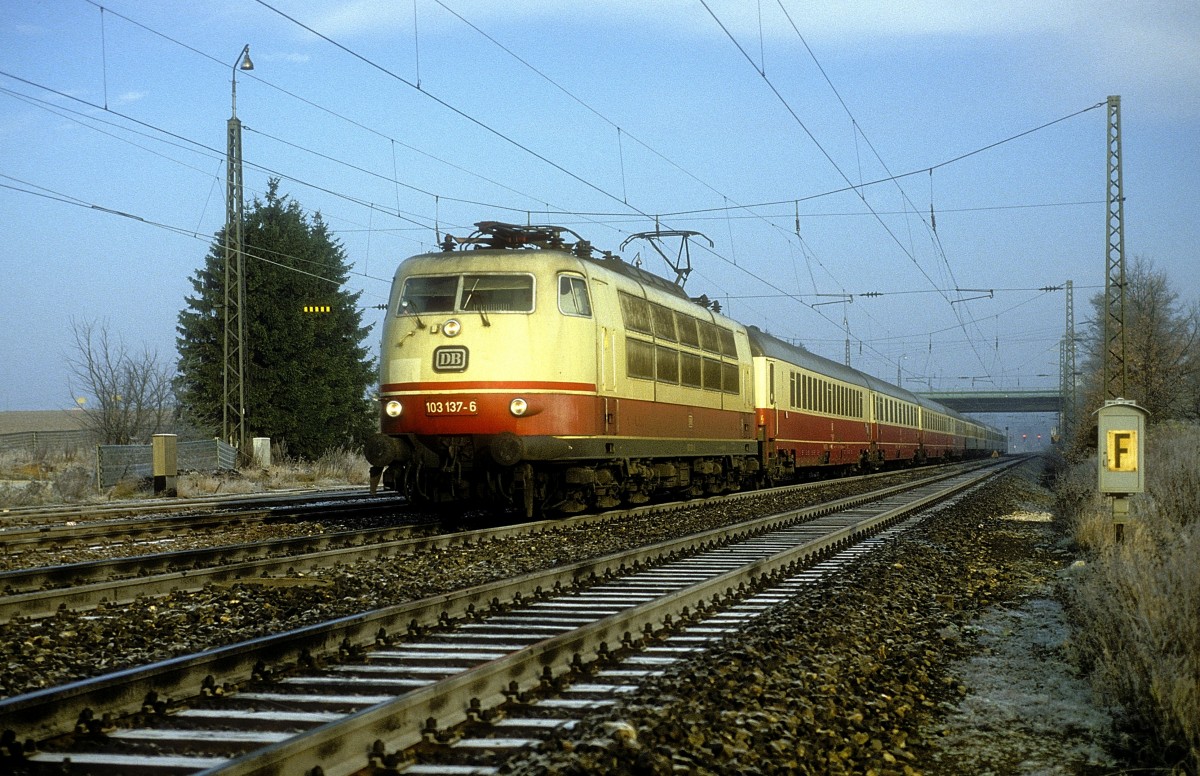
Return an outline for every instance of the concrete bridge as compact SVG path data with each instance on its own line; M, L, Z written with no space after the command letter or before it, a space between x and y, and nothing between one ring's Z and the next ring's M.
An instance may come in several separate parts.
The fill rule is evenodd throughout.
M1062 407L1062 397L1058 390L1044 389L1035 389L1025 390L1012 390L921 392L917 395L936 401L960 412L969 413L1007 413L1060 412Z

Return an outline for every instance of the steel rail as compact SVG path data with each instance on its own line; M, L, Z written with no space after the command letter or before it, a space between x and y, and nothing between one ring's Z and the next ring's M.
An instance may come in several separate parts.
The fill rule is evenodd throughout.
M206 585L256 581L264 584L288 575L355 561L502 539L545 531L692 507L697 501L681 501L556 520L545 520L427 537L383 539L390 529L377 529L378 540L372 541L363 531L364 540L349 544L353 536L334 534L278 540L270 542L152 554L58 566L0 572L0 625L21 617L34 619L49 617L62 610L87 610L103 604L122 605L144 598L200 590ZM741 492L720 497L729 500L751 498L768 493L795 492L829 485L826 480L762 491ZM379 509L377 501L342 509ZM861 479L866 481L886 475L875 474Z
M213 510L215 519L243 516L256 520L270 510L291 507L302 509L308 504L317 509L331 502L361 500L368 509L372 504L405 503L404 498L396 495L370 495L364 490L327 492L309 491L291 495L273 493L201 499L188 499L173 503L159 501L142 504L128 502L114 505L85 506L50 510L39 508L17 508L0 511L0 525L15 519L53 520L58 522L0 528L0 551L7 551L26 544L65 547L99 541L112 534L125 538L153 538L157 535L170 535L190 525L189 520L204 519L203 510ZM896 475L896 471L891 470L840 480L818 480L797 484L725 494L718 498L737 499L759 495L816 488L838 482L867 481ZM122 519L80 520L82 516L109 512L122 515L152 513L148 516ZM696 501L682 501L669 504L658 504L618 511L623 514L688 505ZM558 523L574 518L557 518Z
M0 548L7 554L45 547L56 548L74 547L105 542L146 541L177 536L180 530L243 523L253 523L294 518L318 511L354 511L362 509L377 510L389 504L405 504L401 497L375 496L355 492L286 497L259 497L252 499L193 500L171 505L156 503L137 510L125 506L110 509L125 515L141 511L151 513L147 516L116 519L78 520L89 508L63 513L47 513L50 517L71 518L29 526L19 526L0 529ZM40 513L30 512L27 517L37 517Z
M110 582L122 577L145 577L188 569L197 569L284 555L298 555L336 548L375 544L407 538L426 524L411 524L364 530L350 530L194 549L179 550L57 565L0 571L0 586L7 597L27 593L46 593L53 588L85 585L98 582ZM4 613L4 600L0 597L0 622L12 619Z
M444 622L473 616L484 610L502 608L501 602L516 602L553 590L626 573L631 569L713 546L730 537L744 537L881 498L916 485L910 483L825 504L750 521L733 528L719 529L506 580L342 618L333 621L210 650L7 699L0 700L0 728L10 740L42 740L90 726L101 727L103 718L132 713L169 702L173 698L218 693L256 676L270 673L272 669L306 662L319 655L333 653L347 645L386 641L391 634L420 630ZM943 480L951 474L930 479Z
M635 634L650 634L670 626L675 618L688 618L693 610L706 609L714 599L734 599L736 589L749 590L776 576L790 574L808 558L830 552L855 539L972 486L996 471L958 475L966 482L955 483L772 556L560 635L537 643L447 678L201 772L198 776L260 776L319 772L323 776L349 776L391 754L419 744L428 732L466 722L470 716L499 705L512 696L529 691L607 653L621 643L636 643ZM375 762L363 757L368 752Z

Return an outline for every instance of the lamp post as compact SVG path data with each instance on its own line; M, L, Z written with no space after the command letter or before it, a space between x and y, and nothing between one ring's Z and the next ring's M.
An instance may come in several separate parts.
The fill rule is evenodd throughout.
M236 114L236 75L239 69L246 71L254 69L246 44L232 67L232 113L227 125L227 174L225 243L224 250L224 329L223 352L224 357L223 382L222 436L230 444L243 452L245 440L245 329L243 314L244 308L245 285L242 238L243 220L243 200L241 134L241 124Z

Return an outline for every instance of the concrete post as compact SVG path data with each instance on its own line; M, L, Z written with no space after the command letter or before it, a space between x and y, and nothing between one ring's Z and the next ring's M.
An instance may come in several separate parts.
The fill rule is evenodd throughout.
M252 459L255 467L262 469L269 469L271 465L271 442L270 438L262 437L256 437L252 439Z

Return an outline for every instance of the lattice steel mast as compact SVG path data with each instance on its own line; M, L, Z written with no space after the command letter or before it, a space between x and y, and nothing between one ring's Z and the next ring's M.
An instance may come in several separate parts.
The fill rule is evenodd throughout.
M1126 393L1127 366L1125 356L1125 301L1126 269L1123 228L1123 197L1120 120L1120 96L1109 96L1107 101L1108 111L1107 134L1107 198L1106 282L1104 322L1104 399L1124 398Z
M1062 342L1060 365L1060 392L1061 396L1060 427L1063 439L1072 439L1076 417L1076 347L1073 296L1073 280L1067 280L1065 284L1066 305L1064 336Z
M253 65L249 57L247 43L233 66L232 89L231 95L232 113L227 125L227 163L226 220L224 254L224 305L222 438L239 450L243 450L246 438L245 423L245 341L244 306L245 288L243 239L243 200L241 123L236 114L236 74L238 70L253 70Z

